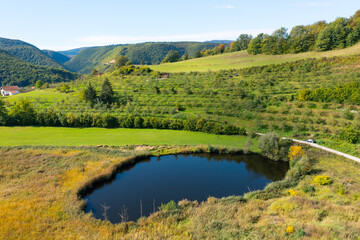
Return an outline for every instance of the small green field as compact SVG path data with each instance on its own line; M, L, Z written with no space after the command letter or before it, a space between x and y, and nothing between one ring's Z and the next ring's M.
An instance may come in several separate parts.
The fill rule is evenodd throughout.
M48 146L71 146L110 145L115 145L119 146L128 145L139 145L143 144L148 145L218 145L230 147L242 148L246 140L245 136L219 136L212 134L208 134L196 132L168 130L144 129L126 129L80 128L67 128L45 127L0 127L0 135L5 137L0 138L0 146L17 146L28 145L37 146L41 145Z
M273 64L279 64L303 59L314 58L318 58L340 56L346 56L358 54L360 53L360 44L357 44L351 47L343 49L324 52L309 52L297 54L273 55L249 55L246 51L242 51L211 56L173 63L169 63L149 66L154 70L164 72L180 72L203 71L201 72L210 71L215 71L232 69L236 69Z

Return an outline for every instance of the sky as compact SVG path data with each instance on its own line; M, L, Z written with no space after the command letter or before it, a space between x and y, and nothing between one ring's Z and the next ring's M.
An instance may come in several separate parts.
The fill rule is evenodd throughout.
M308 25L320 20L332 21L339 17L349 17L360 9L360 0L354 0L264 0L172 0L50 0L0 0L0 37L23 40L36 46L41 49L65 50L82 47L157 41L196 41L219 40L235 40L241 33L247 33L255 36L260 33L271 33L282 26L290 29L297 25Z

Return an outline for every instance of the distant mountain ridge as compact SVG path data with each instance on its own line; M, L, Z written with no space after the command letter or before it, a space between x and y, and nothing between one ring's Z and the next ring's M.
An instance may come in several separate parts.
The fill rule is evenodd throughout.
M82 48L69 49L71 50L57 51L57 52L67 56L71 58L78 54L81 50L83 50L87 48L90 48L88 47L80 47Z
M20 40L16 40L4 38L0 38L0 49L5 51L16 57L25 61L36 65L57 68L64 69L64 66L48 56L46 54L36 47L30 44Z
M121 55L125 55L135 64L145 64L147 65L160 64L161 62L170 50L174 50L179 52L180 56L186 53L190 56L194 56L196 52L214 48L219 45L219 43L203 42L146 42L148 43L128 44L115 45L96 47L92 47L83 49L69 61L64 64L68 69L81 73L90 73L93 68L103 71L110 67L110 61Z
M205 41L206 43L210 43L225 44L232 44L230 43L234 41L232 40L212 40L210 41Z
M58 63L63 64L71 59L72 58L68 56L59 52L54 51L50 50L42 50L42 52L43 52L49 57L53 59L58 62Z

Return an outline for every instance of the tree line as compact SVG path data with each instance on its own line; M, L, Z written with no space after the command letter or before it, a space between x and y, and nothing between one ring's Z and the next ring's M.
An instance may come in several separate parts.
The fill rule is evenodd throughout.
M146 128L161 129L182 130L195 131L223 135L246 135L246 129L232 125L219 123L213 121L209 121L203 118L198 118L182 120L176 119L149 117L145 117L130 115L115 116L110 114L86 113L77 114L71 113L63 114L50 109L46 109L40 112L36 111L29 100L24 98L17 102L9 112L6 108L4 102L0 99L0 126L42 126L65 127L90 127L113 128Z
M338 18L334 21L328 24L324 21L320 21L313 24L305 26L303 25L296 26L291 30L289 34L286 28L281 28L275 31L270 35L262 33L255 37L249 42L247 50L249 54L271 54L273 55L278 54L297 53L315 50L320 51L326 51L336 49L349 47L357 43L360 39L360 9L351 18Z

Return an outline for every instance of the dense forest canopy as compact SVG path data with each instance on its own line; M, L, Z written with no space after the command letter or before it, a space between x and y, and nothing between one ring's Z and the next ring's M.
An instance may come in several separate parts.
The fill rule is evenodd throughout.
M136 64L145 65L160 64L161 62L170 51L177 51L181 57L185 54L189 55L190 57L194 57L197 53L207 49L212 49L219 45L218 43L206 42L180 42L164 43L159 42L155 43L146 43L127 45L117 45L98 47L87 48L81 51L64 65L74 71L82 73L90 73L93 68L96 68L103 71L111 67L111 61L121 55L126 55L132 63ZM226 44L227 47L230 44Z
M35 85L36 81L40 80L44 82L53 83L57 82L70 81L77 79L79 76L79 74L74 73L61 69L51 68L47 67L39 66L29 63L17 58L3 50L0 50L0 83L3 85L17 85L21 87L31 85Z
M30 63L42 66L58 68L65 68L62 65L50 57L46 55L46 54L36 47L32 45L22 41L3 38L0 38L0 49L4 50L18 58Z
M58 62L58 63L63 64L71 59L72 58L68 56L59 52L54 51L50 50L42 50L43 52L44 53L49 57L53 59Z
M281 54L305 52L314 50L319 51L325 51L344 48L354 45L360 40L360 9L351 18L338 18L334 21L330 23L326 23L325 21L320 21L310 25L301 25L293 27L289 34L287 28L281 28L275 31L270 35L262 33L257 36L250 41L247 49L248 53L253 55L260 54ZM243 50L238 47L234 48L245 41L240 37L237 41L232 44L233 49Z

